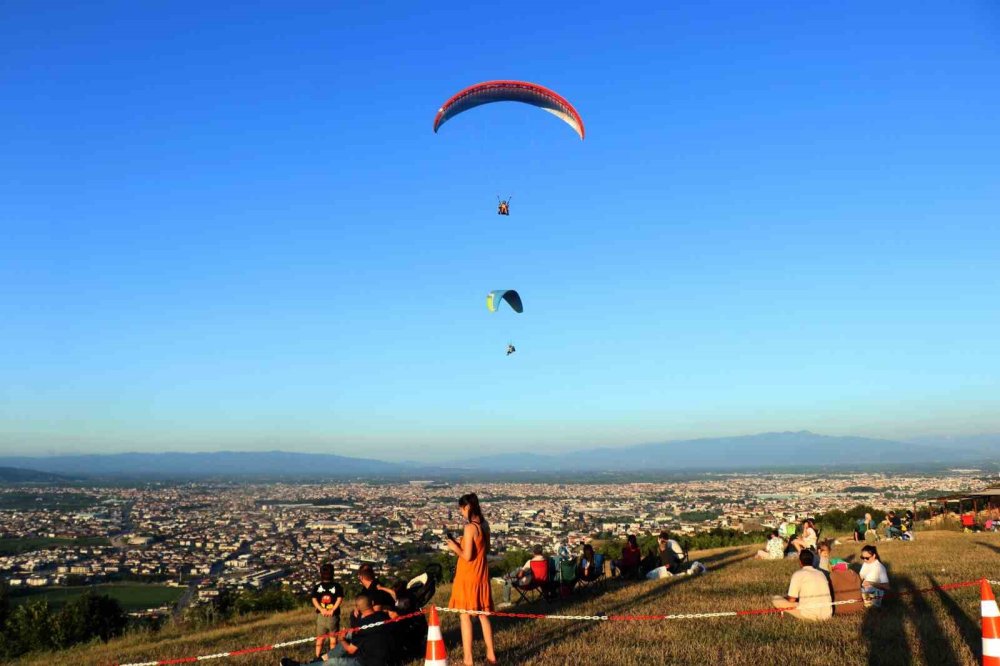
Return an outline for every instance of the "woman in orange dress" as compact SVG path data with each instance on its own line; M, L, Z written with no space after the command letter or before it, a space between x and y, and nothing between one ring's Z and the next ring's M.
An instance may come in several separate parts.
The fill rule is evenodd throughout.
M476 493L469 493L459 498L459 507L467 522L461 540L456 539L448 532L447 540L448 548L459 557L448 608L476 611L493 611L491 587L486 557L490 547L490 528L484 517ZM472 652L473 634L472 614L460 614L461 631L463 643L464 659L463 663L469 666L473 664ZM488 663L496 663L490 619L488 615L479 615L485 643Z

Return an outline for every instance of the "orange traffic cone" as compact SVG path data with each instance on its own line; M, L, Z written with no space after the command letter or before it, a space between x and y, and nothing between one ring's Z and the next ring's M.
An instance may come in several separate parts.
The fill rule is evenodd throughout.
M981 605L982 627L983 659L983 666L1000 666L1000 610L989 582L984 578L981 583Z
M431 605L428 620L428 632L425 659L425 666L447 666L447 655L441 632L437 610Z

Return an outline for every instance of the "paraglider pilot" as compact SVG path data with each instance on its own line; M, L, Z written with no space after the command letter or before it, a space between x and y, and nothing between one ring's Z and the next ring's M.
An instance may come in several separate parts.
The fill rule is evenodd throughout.
M516 350L513 344L508 344L506 352L507 357L508 356L514 353Z
M498 209L497 211L498 215L502 215L509 216L509 203L510 197L506 200L501 200L498 195Z

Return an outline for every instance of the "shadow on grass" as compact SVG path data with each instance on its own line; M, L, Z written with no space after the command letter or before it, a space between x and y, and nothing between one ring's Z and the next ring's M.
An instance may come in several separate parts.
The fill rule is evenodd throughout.
M904 599L896 599L891 602L893 607L888 612L901 612L906 611L916 630L922 654L926 663L944 666L960 666L963 662L946 635L944 629L924 593L920 592L918 587L909 576L896 576L893 580L894 591L903 595Z
M988 549L992 550L1000 555L1000 547L978 541L977 540L976 544Z
M532 643L509 648L497 655L504 663L521 663L536 658L552 645L595 629L601 623L554 620L528 620L533 621L559 623L550 631L539 632L539 636ZM702 577L679 575L659 582L647 581L650 589L639 595L587 613L607 615L625 614L653 599L669 593L675 587ZM753 558L740 546L699 560L710 570L705 574L710 577L713 573L740 561ZM629 585L640 585L647 582L631 581L619 584L613 579L605 589L592 589L570 601L577 603L582 602L593 603L610 592L616 592ZM560 601L549 602L538 601L527 604L521 603L512 612L561 614L564 603ZM460 655L462 650L460 628L456 626L443 633L445 642L452 654ZM502 618L495 618L491 624L495 638L510 631L516 631L519 621L510 622ZM481 641L478 628L479 623L474 621L474 631L477 642Z
M978 664L982 657L982 636L979 624L978 618L971 618L946 590L936 590L939 599L958 629L963 639L975 656ZM941 585L934 576L928 576L932 586L937 587Z
M912 662L912 656L904 630L905 620L905 607L899 599L891 599L882 608L866 608L861 633L868 650L867 665L872 666L909 666Z

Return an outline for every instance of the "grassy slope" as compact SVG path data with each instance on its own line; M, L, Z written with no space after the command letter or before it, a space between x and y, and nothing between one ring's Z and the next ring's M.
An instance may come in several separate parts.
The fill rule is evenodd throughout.
M965 588L946 593L920 593L868 614L836 617L828 623L808 624L777 615L661 622L599 623L494 619L499 660L508 664L616 664L627 665L673 664L770 665L779 663L828 665L833 664L927 665L976 664L980 646L978 588ZM766 607L772 594L782 594L796 565L794 561L765 562L748 559L755 548L726 548L694 554L711 569L704 577L609 585L605 592L598 591L567 601L518 609L570 614L703 612ZM60 656L60 663L101 664L205 654L303 637L312 630L312 613L299 611L244 621L193 635L174 627L149 636L136 635L105 645L83 646ZM917 542L880 544L880 549L896 590L903 591L982 577L1000 578L1000 534L972 535L950 532L919 533ZM461 651L455 615L443 617L444 634L453 661L459 664ZM274 664L278 655L267 653L220 661L235 664ZM848 542L836 548L834 554L857 563L859 545ZM308 648L288 649L290 656L305 658ZM25 664L53 663L49 658L39 657ZM441 590L439 602L447 602L447 590ZM483 658L481 641L477 646L477 661Z

